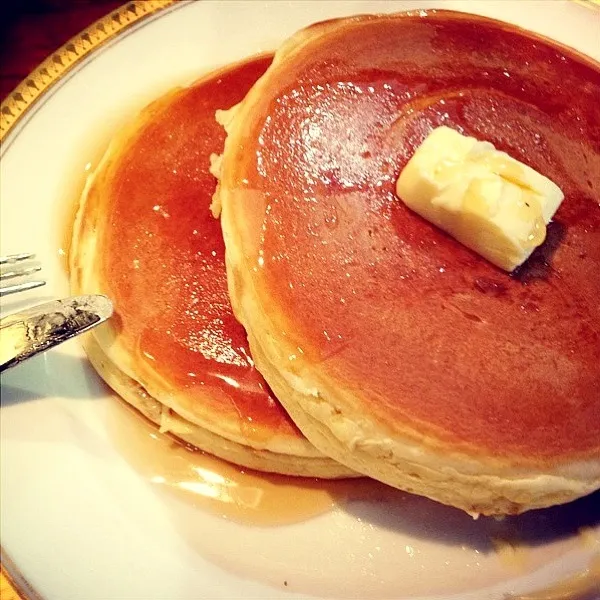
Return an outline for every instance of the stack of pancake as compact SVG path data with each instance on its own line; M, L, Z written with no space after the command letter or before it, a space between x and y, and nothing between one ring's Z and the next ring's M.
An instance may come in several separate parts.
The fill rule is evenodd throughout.
M108 294L115 304L116 316L86 339L85 346L92 364L111 387L149 419L188 444L244 466L275 473L330 478L352 475L352 470L323 455L306 440L274 397L253 363L242 326L233 317L227 294L223 239L218 221L212 217L209 208L216 181L209 171L209 156L223 144L224 133L213 117L217 108L238 101L270 63L270 58L260 58L204 78L189 87L172 91L143 110L132 123L115 137L86 185L77 216L70 256L71 283L74 290Z
M600 487L600 130L600 67L575 53L505 24L457 12L356 17L314 24L282 44L268 70L269 58L234 66L160 99L114 140L83 195L72 251L72 281L76 292L105 292L115 300L117 316L87 344L92 362L114 388L149 417L188 442L242 465L291 474L338 477L359 473L477 514L511 514L572 500ZM394 193L399 173L429 132L441 124L489 142L558 183L566 195L543 244L516 273L506 274L406 208ZM208 171L208 156L213 153L211 172L219 178L211 209L222 226L208 214L215 181Z

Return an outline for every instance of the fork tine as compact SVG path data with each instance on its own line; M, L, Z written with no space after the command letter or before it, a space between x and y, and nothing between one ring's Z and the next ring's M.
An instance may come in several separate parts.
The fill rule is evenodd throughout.
M19 254L14 254L0 257L0 264L5 264L19 262L32 259L35 257L35 253L21 253Z
M43 268L34 261L31 265L31 260L35 257L35 253L18 253L0 257L0 296L3 296L33 289L45 285L45 280L19 281L20 277L24 279ZM17 282L11 285L6 285L5 280L17 278Z
M34 266L21 269L17 269L10 271L0 272L0 280L4 280L13 278L17 277L26 276L30 275L41 270L41 266Z
M38 281L34 281L2 287L0 287L0 297L3 296L32 289L45 285L47 282L39 280Z

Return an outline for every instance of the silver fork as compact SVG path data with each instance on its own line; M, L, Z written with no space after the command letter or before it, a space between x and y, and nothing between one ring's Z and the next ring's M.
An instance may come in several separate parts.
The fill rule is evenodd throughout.
M1 296L33 289L45 285L46 281L39 279L33 281L28 278L35 273L41 270L40 266L31 262L36 256L32 253L22 253L0 257L0 296ZM15 280L7 285L5 281Z

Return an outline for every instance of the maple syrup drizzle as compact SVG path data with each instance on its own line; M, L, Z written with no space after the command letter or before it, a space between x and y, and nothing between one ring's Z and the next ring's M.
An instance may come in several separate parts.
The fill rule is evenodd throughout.
M398 502L405 493L370 479L336 480L323 480L256 472L227 462L197 449L186 446L169 434L160 433L156 426L120 399L115 398L109 403L108 424L111 436L120 452L141 476L152 484L198 507L230 520L253 525L272 526L300 522L329 511L347 501Z

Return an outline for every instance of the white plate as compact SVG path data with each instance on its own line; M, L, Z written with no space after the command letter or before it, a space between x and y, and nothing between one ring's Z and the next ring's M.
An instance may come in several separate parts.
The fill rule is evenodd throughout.
M490 539L504 527L488 520L474 522L460 512L419 501L394 506L362 502L344 506L300 524L260 528L229 522L180 500L160 494L117 449L108 424L111 400L86 362L77 344L69 343L7 373L2 380L1 445L1 524L4 559L21 585L27 583L44 598L66 600L245 598L329 597L498 599L507 594L542 588L586 568L600 546L599 510L590 516L590 502L528 515L519 521L520 544L515 562L496 552ZM276 46L285 37L310 22L341 15L442 6L500 18L545 34L600 59L600 12L582 4L557 1L437 2L424 0L416 2L179 2L138 22L92 52L29 108L4 140L1 168L1 252L35 251L41 259L49 286L27 297L3 302L3 310L68 293L60 254L65 219L76 190L98 143L133 111L175 84L188 82L212 68ZM584 536L577 529L591 524Z

